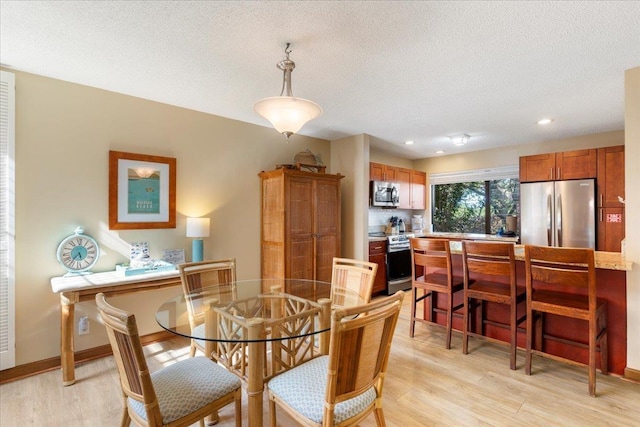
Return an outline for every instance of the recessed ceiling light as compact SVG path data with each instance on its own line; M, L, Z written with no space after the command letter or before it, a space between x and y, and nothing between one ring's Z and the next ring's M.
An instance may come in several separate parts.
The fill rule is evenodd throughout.
M414 143L414 141L413 140L409 140L405 142L405 145L413 145Z
M439 150L434 153L436 154L443 154L446 152L443 150Z
M545 125L549 124L554 120L550 118L545 118L540 120L537 123L540 125Z
M470 136L466 134L461 134L463 135L459 135L450 137L450 140L457 146L462 146L466 144L469 140Z

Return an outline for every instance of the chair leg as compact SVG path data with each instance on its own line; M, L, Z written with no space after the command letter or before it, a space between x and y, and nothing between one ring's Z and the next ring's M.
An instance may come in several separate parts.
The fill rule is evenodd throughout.
M589 364L588 368L589 384L589 394L594 397L596 396L596 351L597 329L597 319L595 318L595 314L592 314L592 318L589 322Z
M194 357L196 352L196 348L194 340L192 338L190 346L190 357Z
M412 338L414 337L415 325L415 319L417 300L417 288L413 287L411 292L412 292L411 310L410 325L410 337Z
M600 331L601 331L599 340L600 354L601 359L600 363L601 369L602 374L608 375L608 342L607 319L607 307L605 306L599 318L601 326Z
M375 419L376 419L376 423L378 427L384 427L387 425L386 424L382 407L376 407L374 411Z
M469 320L470 322L469 315L469 299L465 293L464 298L463 319L462 334L463 332L462 342L462 351L464 355L468 354L468 338Z
M276 405L274 400L270 397L269 400L270 426L273 427L277 427L276 412Z
M239 388L236 393L235 396L235 423L236 427L242 427L242 388Z
M125 404L124 409L121 420L121 427L129 427L131 423L131 418L130 418L126 404L126 398L125 400Z
M516 369L516 361L517 339L517 304L515 300L512 300L511 304L510 323L510 367L511 371Z
M451 347L452 328L453 306L453 293L447 293L447 315L446 338L446 349L450 349Z
M531 352L532 350L533 328L533 319L532 310L527 306L526 329L526 342L525 371L526 375L531 375L531 368L532 356Z

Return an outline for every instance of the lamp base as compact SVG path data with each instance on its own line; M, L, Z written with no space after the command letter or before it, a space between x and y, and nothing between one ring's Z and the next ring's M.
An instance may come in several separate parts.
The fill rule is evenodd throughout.
M203 240L201 239L194 239L192 243L192 261L194 262L198 262L203 261Z

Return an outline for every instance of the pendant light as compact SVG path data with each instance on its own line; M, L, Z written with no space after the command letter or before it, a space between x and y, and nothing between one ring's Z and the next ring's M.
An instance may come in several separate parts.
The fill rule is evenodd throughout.
M291 135L297 132L303 127L305 123L321 115L323 110L318 104L306 99L294 97L292 93L291 84L291 72L295 67L295 63L289 58L290 50L289 51L290 43L287 43L285 50L285 59L276 64L277 68L283 71L283 84L280 96L271 97L260 100L254 106L254 110L260 115L268 120L278 132L282 133L288 140Z

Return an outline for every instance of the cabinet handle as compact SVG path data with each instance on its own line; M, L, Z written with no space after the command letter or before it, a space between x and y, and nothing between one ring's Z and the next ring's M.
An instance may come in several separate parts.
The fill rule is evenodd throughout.
M603 210L602 208L598 211L600 211L599 214L599 221L602 222L603 220Z
M599 202L599 206L602 207L603 205L603 195L601 192L599 196L600 201Z
M550 180L553 180L554 179L553 174L553 168L554 167L550 168Z
M561 170L559 166L557 169L557 179L560 180L561 178L561 174L560 172Z
M382 249L382 246L377 246L372 249Z

